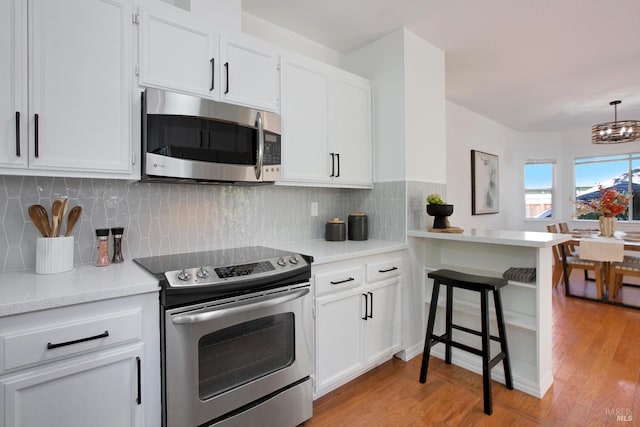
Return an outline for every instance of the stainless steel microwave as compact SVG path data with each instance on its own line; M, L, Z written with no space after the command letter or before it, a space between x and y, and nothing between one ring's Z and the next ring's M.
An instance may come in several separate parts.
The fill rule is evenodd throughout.
M267 183L279 180L281 175L281 119L277 114L167 91L148 88L142 95L142 181L172 181L250 183Z

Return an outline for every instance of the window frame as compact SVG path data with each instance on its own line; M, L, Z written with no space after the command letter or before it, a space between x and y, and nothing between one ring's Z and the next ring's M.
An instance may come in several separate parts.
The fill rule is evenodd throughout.
M632 167L633 161L640 161L640 152L628 152L626 153L619 153L607 155L602 155L575 157L573 163L573 183L571 193L571 200L576 200L577 176L577 166L583 164L589 164L626 161L629 175L628 187L626 191L633 194L632 189L633 180L632 173L633 169ZM576 208L573 203L570 209L572 220L584 222L598 222L598 219L582 219L575 216ZM625 224L640 223L640 219L618 219L619 222ZM629 212L629 217L633 217L633 197L631 197L630 203L628 208Z
M555 213L553 210L556 200L557 188L556 178L557 174L556 170L558 161L555 159L526 159L522 168L523 178L523 196L524 201L523 206L524 210L523 215L524 221L539 222L546 222L553 221L557 215L557 208ZM551 217L543 218L527 217L526 200L527 191L526 184L526 169L527 165L535 165L538 164L551 164L551 185L550 189L551 193L551 202L552 212Z

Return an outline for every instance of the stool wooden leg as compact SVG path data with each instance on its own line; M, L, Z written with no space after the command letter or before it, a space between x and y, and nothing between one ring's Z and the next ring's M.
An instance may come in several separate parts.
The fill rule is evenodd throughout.
M451 341L452 339L452 317L453 293L453 289L452 285L448 284L446 286L446 299L447 297L446 306L446 327L446 338ZM451 364L451 344L447 341L445 351L445 361L447 364Z
M493 291L495 309L496 313L497 323L500 340L501 352L504 353L503 365L505 377L505 382L506 388L512 390L513 388L509 354L508 349L506 331L503 314L500 292L498 291Z
M488 415L492 415L492 397L491 388L490 347L489 317L488 308L488 290L484 290L480 292L481 296L481 330L482 352L483 387L484 412Z
M431 337L433 334L437 304L439 293L440 281L436 279L433 284L433 289L431 298L427 328L425 336L425 341L421 366L420 379L418 380L422 383L426 383L426 378L431 346Z

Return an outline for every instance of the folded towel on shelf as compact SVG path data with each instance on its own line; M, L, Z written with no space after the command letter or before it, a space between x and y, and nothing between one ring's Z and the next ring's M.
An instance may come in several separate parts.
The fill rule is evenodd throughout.
M526 283L536 282L536 268L523 268L511 267L503 273L503 278L510 280Z

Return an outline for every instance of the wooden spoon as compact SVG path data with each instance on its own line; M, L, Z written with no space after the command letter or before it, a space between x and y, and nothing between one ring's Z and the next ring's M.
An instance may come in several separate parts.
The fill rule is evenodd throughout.
M28 212L31 219L36 228L38 229L43 237L51 237L51 229L48 218L48 213L46 209L41 205L33 205L29 207Z
M52 219L52 226L51 237L59 237L59 227L61 219L61 215L63 204L62 199L57 199L53 202L51 211Z
M62 224L64 222L64 218L67 212L68 204L68 198L64 198L62 204L62 209L61 214L59 220L58 232L58 236L59 236L61 232Z
M70 211L67 220L67 225L65 235L65 237L70 236L72 230L74 226L80 217L82 212L82 208L79 206L74 206Z

